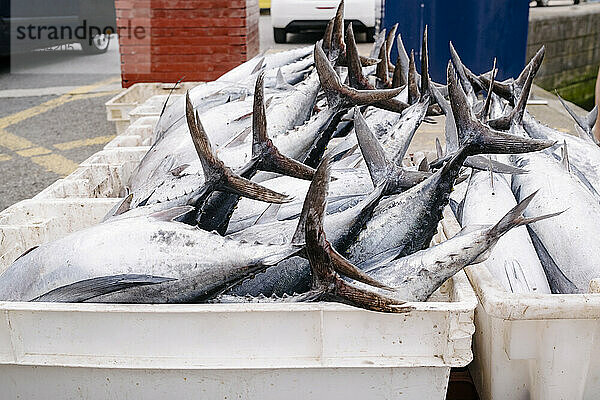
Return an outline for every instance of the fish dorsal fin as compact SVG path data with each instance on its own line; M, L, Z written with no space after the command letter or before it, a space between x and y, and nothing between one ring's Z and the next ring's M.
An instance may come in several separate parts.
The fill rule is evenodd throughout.
M430 172L429 163L426 156L421 161L418 167L418 171L425 172Z
M265 64L265 56L261 57L255 67L251 73L251 75L254 75L258 73L264 68Z
M281 68L279 68L276 77L276 87L277 89L286 90L295 90L294 86L288 83L283 75Z
M301 245L305 243L305 235L306 223L309 212L315 212L316 209L322 209L322 213L324 213L327 197L331 172L330 159L328 155L326 155L319 165L307 192L296 230L292 239L292 244L297 245Z
M565 140L562 147L561 148L561 162L564 168L569 172L571 172L570 164L569 159L568 148L566 140Z
M163 115L166 110L168 103L173 92L175 90L185 77L186 76L184 76L177 81L170 90L166 100L162 108L159 119L162 118Z
M367 124L358 107L354 108L354 118L355 130L359 145L372 180L374 187L378 186L384 179L387 174L391 164L386 155L385 151Z
M165 210L153 213L149 215L151 218L162 221L169 222L173 221L180 217L196 209L192 206L178 206L180 207L175 207Z
M124 198L109 211L103 219L102 222L106 221L113 217L121 215L130 210L134 195L132 193Z

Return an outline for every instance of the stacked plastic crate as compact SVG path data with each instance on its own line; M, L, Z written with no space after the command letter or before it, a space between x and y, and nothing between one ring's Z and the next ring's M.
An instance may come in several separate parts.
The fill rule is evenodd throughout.
M117 28L119 35L123 86L128 87L137 82L175 82L181 79L188 81L209 81L217 78L226 72L256 55L259 50L259 37L258 33L259 9L257 0L116 0L117 18Z

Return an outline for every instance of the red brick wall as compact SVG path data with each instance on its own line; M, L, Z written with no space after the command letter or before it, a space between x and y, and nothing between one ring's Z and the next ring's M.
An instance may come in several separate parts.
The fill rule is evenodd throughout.
M258 31L259 13L258 0L116 0L117 20L121 57L121 65L123 86L128 87L137 82L175 82L184 77L184 81L205 81L214 80L236 66L255 56L259 50L259 36Z

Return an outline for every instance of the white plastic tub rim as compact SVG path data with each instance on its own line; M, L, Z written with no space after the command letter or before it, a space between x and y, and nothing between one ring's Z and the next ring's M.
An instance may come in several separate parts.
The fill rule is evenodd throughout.
M377 313L335 303L174 305L122 305L0 302L0 365L50 365L70 367L167 369L231 369L312 368L331 367L350 368L457 367L467 365L471 360L472 315L476 300L464 275L458 275L445 285L450 302L433 302L411 303L413 310L402 314Z
M168 94L174 86L174 83L136 83L118 94L105 103L108 121L129 121L129 112L139 105L143 103L154 95L161 94ZM172 92L176 94L184 94L186 90L193 88L201 84L200 82L182 82Z

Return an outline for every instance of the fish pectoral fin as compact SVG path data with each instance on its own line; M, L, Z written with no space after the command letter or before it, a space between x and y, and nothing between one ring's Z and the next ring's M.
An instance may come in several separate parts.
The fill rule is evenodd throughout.
M489 171L496 173L505 174L525 174L529 172L528 170L522 168L516 167L511 166L500 162L496 160L490 159L484 156L478 155L474 156L471 156L466 159L463 165L466 167L470 167L478 170Z
M367 166L374 186L379 185L384 179L391 164L389 161L385 151L369 127L358 107L354 107L354 122L356 135L363 157Z
M282 205L278 204L270 204L254 223L253 225L258 225L276 221L278 213Z
M94 298L121 290L134 287L160 284L176 280L177 279L149 275L131 274L121 274L123 275L105 276L84 280L60 287L31 300L34 302L83 302Z
M175 207L165 210L157 212L150 214L150 217L157 220L169 222L173 221L177 219L194 210L196 208L192 206L178 206L180 207Z
M131 209L131 205L133 200L133 192L123 199L109 211L102 221L103 222L113 217L123 214Z

